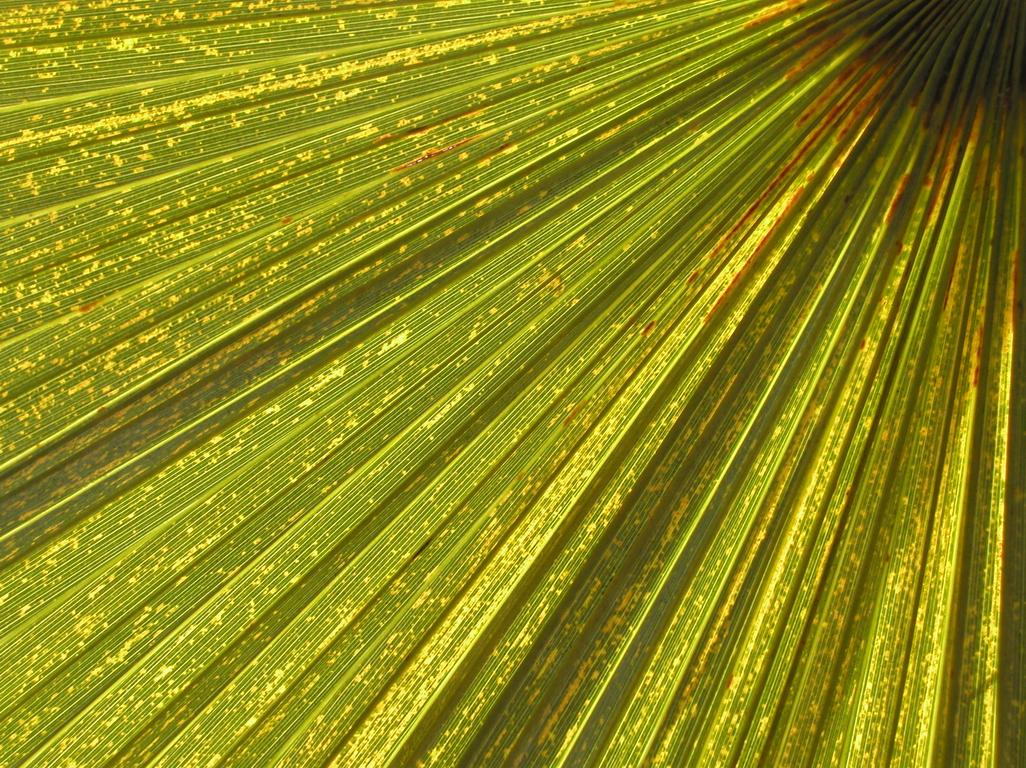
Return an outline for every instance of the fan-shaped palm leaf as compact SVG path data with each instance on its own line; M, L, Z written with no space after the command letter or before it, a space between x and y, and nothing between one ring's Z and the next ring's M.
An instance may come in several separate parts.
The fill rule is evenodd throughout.
M1023 655L1026 515L1026 269L1026 4L1020 0L445 0L441 2L103 1L6 3L0 19L0 156L3 162L0 297L0 764L37 766L484 765L1026 765Z

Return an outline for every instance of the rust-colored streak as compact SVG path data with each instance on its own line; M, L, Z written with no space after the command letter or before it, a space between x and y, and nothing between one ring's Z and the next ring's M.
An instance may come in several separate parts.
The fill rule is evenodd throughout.
M92 310L98 306L102 302L98 299L97 299L78 306L75 308L77 312L82 313L86 313Z
M475 107L448 118L446 122L464 118L469 118L478 116L484 113L484 108L480 107Z
M378 141L399 137L405 138L425 135L430 132L438 128L455 122L463 119L476 117L484 112L483 108L474 108L444 118L433 123L415 126L406 130L400 134L385 134L379 137Z
M855 105L850 111L848 117L839 125L836 136L836 141L839 142L847 137L850 130L870 112L873 118L881 107L879 96L887 77L880 75L880 68L875 68L871 70L877 77L875 84Z
M837 94L849 81L856 72L867 67L866 63L862 58L857 58L843 69L829 86L825 88L803 112L796 121L796 126L800 127L809 121L812 117L823 109L824 104ZM857 83L853 91L857 91L873 74L867 72Z
M800 10L805 5L805 0L785 0L764 10L757 16L746 23L744 27L749 29L763 25L788 12Z
M840 36L833 36L822 41L811 49L793 66L785 73L785 79L789 80L793 80L806 71L810 66L818 61L828 52L839 44Z
M655 321L649 321L644 327L641 332L642 335L646 337L650 336L654 329L656 324Z
M420 156L398 166L392 169L393 172L398 172L427 161L465 145L480 137L468 137L447 146L439 148L432 148L425 151Z
M497 148L486 153L480 158L479 162L487 161L505 153L518 146L509 142L505 142Z
M770 226L769 230L765 233L743 265L734 276L728 286L718 298L702 321L707 323L710 318L719 308L742 278L749 270L757 257L771 240L779 226L787 217L805 190L806 186L802 185L792 194L785 206Z
M955 265L953 265L948 275L948 279L945 288L942 309L946 311L948 307L951 295L951 290L957 269L957 263L962 261L964 254L965 248L964 244L959 246L957 257L957 261Z
M979 328L976 333L974 354L974 367L972 383L972 388L977 390L979 382L981 367L983 360L983 329Z
M886 221L888 224L892 223L897 211L906 198L907 189L910 178L910 173L904 174L899 183L896 191L891 201L886 217Z
M745 262L733 277L730 282L714 303L703 319L703 323L708 323L709 320L723 304L734 288L749 269L753 261L756 254L754 252Z
M853 90L836 104L817 127L799 148L789 161L775 176L760 195L749 207L734 225L718 242L707 258L712 258L720 252L738 231L742 229L774 192L778 186L804 158L811 148L815 146L820 137L838 118L848 106L854 95L873 73L867 73Z
M563 427L568 427L574 420L579 414L583 408L584 403L579 403L574 406L566 417L563 422Z

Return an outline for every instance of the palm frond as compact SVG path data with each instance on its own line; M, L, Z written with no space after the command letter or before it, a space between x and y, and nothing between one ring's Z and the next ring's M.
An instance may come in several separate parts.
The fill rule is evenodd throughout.
M512 0L232 2L221 0L4 3L0 19L0 233L0 764L41 766L714 765L1026 765L1026 360L1024 239L1026 226L1026 4L1018 0Z

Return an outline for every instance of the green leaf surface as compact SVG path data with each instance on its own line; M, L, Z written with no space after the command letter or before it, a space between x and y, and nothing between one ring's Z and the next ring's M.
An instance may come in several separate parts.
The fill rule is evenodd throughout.
M571 0L1 2L0 33L0 765L7 766L1000 766L1026 766L1026 263L1026 4L1020 0Z

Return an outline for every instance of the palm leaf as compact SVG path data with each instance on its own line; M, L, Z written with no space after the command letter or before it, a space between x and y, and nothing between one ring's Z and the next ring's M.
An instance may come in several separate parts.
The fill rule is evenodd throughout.
M1024 765L1024 595L1026 591L1026 282L1026 5L1018 0L597 0L457 0L431 2L6 2L0 18L0 151L3 181L0 335L0 764L36 766L389 765Z

